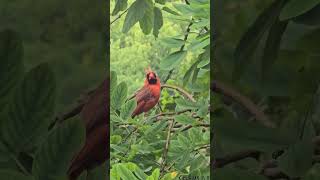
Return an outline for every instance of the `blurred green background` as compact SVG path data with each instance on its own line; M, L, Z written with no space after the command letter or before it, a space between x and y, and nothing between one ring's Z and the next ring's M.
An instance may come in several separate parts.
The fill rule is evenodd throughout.
M18 32L22 37L24 48L24 59L26 71L42 62L48 62L53 69L57 80L57 89L58 93L57 102L57 113L62 111L71 104L83 93L99 84L106 76L107 69L106 64L106 12L106 1L100 0L91 1L89 0L72 0L68 1L58 0L48 0L44 1L38 0L26 0L22 1L14 0L2 0L0 3L0 20L1 24L0 29L10 28Z

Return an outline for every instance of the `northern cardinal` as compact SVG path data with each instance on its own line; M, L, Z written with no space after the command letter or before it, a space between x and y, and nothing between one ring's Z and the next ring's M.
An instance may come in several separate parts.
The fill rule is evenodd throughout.
M89 98L83 107L81 111L81 117L85 124L86 128L86 138L85 143L81 150L74 156L69 167L68 172L69 180L76 180L79 175L85 170L89 170L105 162L109 157L109 145L108 147L109 133L108 129L109 123L109 85L109 81L107 78L93 93Z
M137 100L137 105L135 109L132 114L132 118L144 112L148 112L151 109L158 103L160 96L161 89L161 85L159 77L157 77L156 73L152 71L150 67L146 70L146 78L144 82L144 86L139 90L137 92L135 96L136 102Z

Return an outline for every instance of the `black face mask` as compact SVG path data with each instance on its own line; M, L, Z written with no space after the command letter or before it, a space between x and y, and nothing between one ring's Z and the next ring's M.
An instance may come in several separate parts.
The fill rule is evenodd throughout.
M157 79L150 79L148 80L149 84L156 84L157 83Z

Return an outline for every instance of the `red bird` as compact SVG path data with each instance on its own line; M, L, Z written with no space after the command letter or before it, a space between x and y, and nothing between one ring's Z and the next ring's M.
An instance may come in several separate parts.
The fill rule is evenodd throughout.
M157 77L156 73L152 71L150 67L146 70L146 78L144 82L144 86L139 90L137 92L135 96L135 98L137 102L137 106L133 112L132 114L132 118L144 112L147 112L155 106L158 102L160 97L161 87L160 81L159 77Z

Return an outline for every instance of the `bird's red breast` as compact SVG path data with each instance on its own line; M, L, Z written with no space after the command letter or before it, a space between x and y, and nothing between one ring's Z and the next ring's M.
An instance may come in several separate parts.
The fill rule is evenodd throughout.
M132 118L136 117L135 116L140 114L144 112L148 112L151 109L158 103L160 96L161 89L161 85L159 77L157 77L156 73L155 73L149 68L146 72L146 78L144 82L144 86L136 93L136 97L135 98L137 102L137 106L132 114Z

